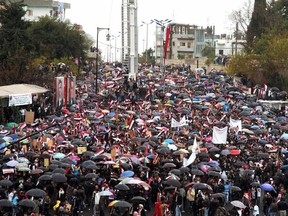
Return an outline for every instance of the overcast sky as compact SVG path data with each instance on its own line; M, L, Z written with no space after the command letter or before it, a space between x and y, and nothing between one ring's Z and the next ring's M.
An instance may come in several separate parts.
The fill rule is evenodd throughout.
M233 10L238 10L249 0L138 0L138 25L141 26L142 21L149 23L151 19L156 19L161 20L170 19L176 23L191 24L205 27L208 26L215 25L216 34L227 33L231 33L232 25L229 16ZM84 31L91 35L95 39L96 37L97 27L110 28L110 34L118 36L121 29L121 8L122 0L61 0L71 4L71 9L66 11L66 18L70 19L71 22L79 24L83 26ZM139 52L143 52L143 48L146 49L146 25L139 28ZM155 47L155 23L148 26L148 47ZM101 31L99 34L99 43L105 43L105 37L106 33ZM120 48L120 36L116 42L116 46ZM114 47L114 40L111 41Z

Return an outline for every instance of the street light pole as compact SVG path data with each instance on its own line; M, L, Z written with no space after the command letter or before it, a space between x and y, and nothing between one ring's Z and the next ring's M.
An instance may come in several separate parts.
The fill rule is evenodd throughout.
M165 82L165 62L164 57L165 47L164 49L165 43L165 38L164 40L165 35L164 35L166 24L168 24L172 22L173 21L168 19L164 20L159 20L155 19L153 20L157 25L161 26L162 42L162 49L160 57L161 58L160 61L160 70L162 70L163 79Z
M98 44L99 46L98 42L99 32L102 30L107 30L109 31L109 28L101 28L97 27L97 31L96 44L96 59L95 72L96 76L95 81L95 93L98 94L98 69L99 53L99 48ZM107 35L107 40L109 40L109 33Z

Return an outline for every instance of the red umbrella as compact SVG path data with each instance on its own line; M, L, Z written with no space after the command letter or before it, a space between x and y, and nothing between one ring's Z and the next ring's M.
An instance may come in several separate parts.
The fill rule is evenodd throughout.
M234 150L230 150L230 155L239 155L241 151L242 150L236 149L232 149Z

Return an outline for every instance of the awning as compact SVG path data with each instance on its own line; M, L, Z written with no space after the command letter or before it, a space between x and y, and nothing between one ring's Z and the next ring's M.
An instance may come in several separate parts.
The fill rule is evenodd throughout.
M0 86L0 98L7 98L10 96L8 95L19 94L29 94L27 93L35 94L39 94L44 93L49 91L49 90L43 87L37 86L38 85L26 84L14 84L12 85Z

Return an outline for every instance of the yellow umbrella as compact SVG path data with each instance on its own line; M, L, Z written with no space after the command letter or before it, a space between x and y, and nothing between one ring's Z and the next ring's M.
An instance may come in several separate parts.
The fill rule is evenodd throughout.
M103 114L107 114L111 112L108 110L103 110L101 111Z

